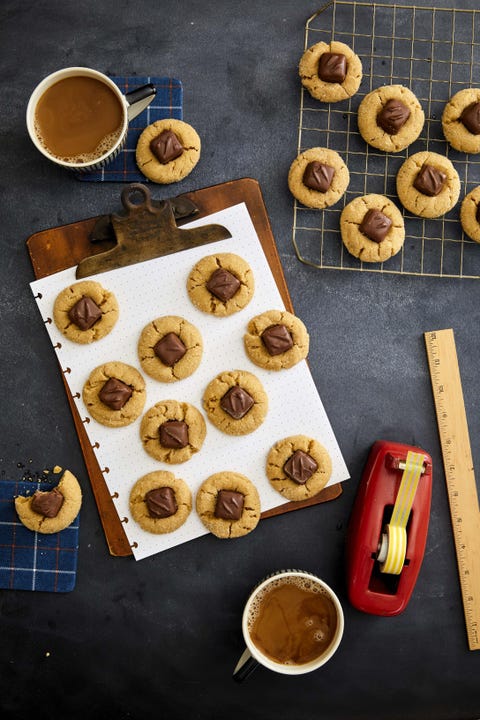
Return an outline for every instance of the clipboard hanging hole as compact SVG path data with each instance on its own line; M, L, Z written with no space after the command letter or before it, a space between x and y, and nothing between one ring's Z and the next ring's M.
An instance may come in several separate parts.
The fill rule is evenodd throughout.
M88 417L86 417L82 419L82 421L83 423L88 424L90 423L90 418Z
M143 207L152 212L154 212L151 202L151 196L150 191L146 186L141 183L132 183L123 190L121 194L121 201L126 211L127 210L137 210Z
M107 466L100 471L103 473L108 474L110 471L109 467L108 468Z
M52 323L52 319L49 317L43 322L46 324L50 324Z
M97 440L92 446L93 449L98 449L100 448L100 444Z
M33 297L36 299L41 299L43 298L43 294L40 292L39 292Z
M130 547L134 548L138 548L138 544L135 540L130 546Z
M66 374L70 374L71 373L71 369L72 368L68 367L62 371L64 372L62 373Z
M117 499L119 497L119 493L116 491L111 495L112 499Z
M72 396L76 399L79 399L81 396L79 392L77 392Z
M62 348L62 344L59 342L57 342L54 346L55 349L60 349Z
M121 520L121 522L126 524L127 522L128 524L129 520L127 517L123 517Z

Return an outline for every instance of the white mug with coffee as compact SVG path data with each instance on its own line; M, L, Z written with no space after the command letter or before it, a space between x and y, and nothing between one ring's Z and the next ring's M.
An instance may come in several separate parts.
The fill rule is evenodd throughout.
M282 570L263 580L251 593L245 606L242 618L242 630L246 648L232 674L235 680L242 681L260 664L273 671L289 675L298 675L316 670L330 660L340 644L344 629L344 618L341 604L333 590L322 580L308 572L296 570Z
M84 67L71 67L54 72L42 80L32 93L27 107L26 118L27 128L32 141L39 151L51 161L65 168L81 172L99 169L118 155L126 140L129 120L133 119L151 103L157 91L153 84L144 85L125 95L109 77L98 71Z

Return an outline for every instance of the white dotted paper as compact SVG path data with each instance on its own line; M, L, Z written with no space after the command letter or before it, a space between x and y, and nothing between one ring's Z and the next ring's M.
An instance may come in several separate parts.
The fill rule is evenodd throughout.
M252 363L244 351L243 338L249 319L268 310L285 308L246 206L242 203L183 226L193 227L211 223L223 224L231 232L232 238L90 277L115 294L120 308L118 321L109 335L89 345L77 344L65 338L52 321L46 326L62 369L71 368L65 376L82 419L89 417L81 396L83 387L92 370L103 363L116 360L136 367L145 379L147 396L144 412L162 400L173 399L193 405L203 413L202 398L205 387L219 373L226 370L247 370L259 378L269 398L269 409L264 423L250 435L235 437L221 433L206 417L207 435L201 450L185 463L172 465L157 461L148 455L142 445L139 432L141 417L131 425L121 428L106 428L91 417L85 428L101 469L108 468L104 476L120 518L125 519L124 528L137 560L206 534L206 530L195 511L195 494L205 478L218 471L235 471L245 475L258 487L262 512L287 502L269 483L265 473L266 456L274 442L290 435L305 434L318 440L331 454L333 469L329 484L341 482L349 477L342 455L306 362L302 361L292 368L276 372L263 370ZM142 329L153 320L166 315L181 315L198 328L203 338L204 350L200 366L191 377L172 383L162 383L151 378L142 371L137 354L137 344ZM251 302L242 310L224 319L201 312L192 305L186 289L187 278L194 264L205 256L221 252L232 252L241 256L252 268L255 280L255 292ZM184 526L169 534L153 535L143 530L131 517L129 509L129 493L135 482L144 474L160 469L169 470L188 484L192 492L192 511ZM75 272L73 267L30 284L43 319L53 318L53 304L58 294L66 287L76 282Z

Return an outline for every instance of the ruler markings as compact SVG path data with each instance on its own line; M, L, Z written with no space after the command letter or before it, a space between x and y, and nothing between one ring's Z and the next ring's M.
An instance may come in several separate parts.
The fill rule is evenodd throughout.
M428 332L424 334L439 431L456 553L468 640L470 650L480 649L480 516L471 449L460 374L453 329Z

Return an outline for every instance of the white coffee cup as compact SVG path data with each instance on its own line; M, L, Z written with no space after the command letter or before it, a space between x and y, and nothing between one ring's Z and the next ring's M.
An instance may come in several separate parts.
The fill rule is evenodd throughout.
M233 676L235 680L242 681L260 664L272 671L287 675L297 675L307 673L318 669L331 659L338 647L343 636L344 626L344 617L342 607L338 598L332 589L322 580L309 572L297 570L281 570L270 575L256 586L250 595L244 608L242 619L242 631L246 647L234 670ZM273 585L278 584L278 581L299 582L309 584L316 592L327 597L333 605L336 617L336 625L329 644L320 654L309 661L302 664L287 664L278 662L262 652L252 639L249 627L251 619L252 606L257 603L260 596Z
M121 150L126 141L129 121L139 115L152 101L157 91L153 84L146 84L124 95L116 84L107 76L96 70L84 67L69 67L55 72L44 78L36 87L30 97L26 113L26 122L29 135L36 148L47 158L54 163L68 169L78 172L85 172L99 169L116 157ZM117 141L102 154L87 162L69 162L56 156L50 152L40 140L35 127L35 113L38 102L44 93L52 86L60 81L72 77L82 77L93 78L105 84L112 91L119 101L122 112L122 124Z

